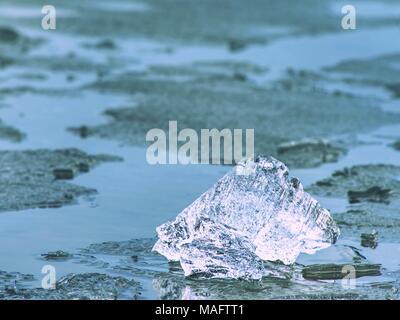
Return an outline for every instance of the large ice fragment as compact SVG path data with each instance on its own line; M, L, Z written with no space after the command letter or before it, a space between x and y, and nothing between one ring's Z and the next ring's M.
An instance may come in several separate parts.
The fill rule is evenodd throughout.
M286 264L293 263L301 252L310 254L327 247L336 241L339 234L339 229L327 210L321 207L317 201L304 191L298 179L289 179L288 168L281 162L271 157L258 157L255 161L249 160L239 164L222 178L211 188L180 213L173 222L168 222L158 227L157 231L159 239L153 249L171 260L180 261L186 275L198 274L210 277L248 278L257 279L261 277L262 267L259 260L280 261Z

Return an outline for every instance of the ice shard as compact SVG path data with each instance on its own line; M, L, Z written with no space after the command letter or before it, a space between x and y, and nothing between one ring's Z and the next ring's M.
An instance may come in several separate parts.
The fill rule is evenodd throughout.
M278 261L288 264L293 263L301 252L311 254L335 242L339 234L339 229L328 211L320 206L318 202L306 192L298 179L290 179L288 168L281 162L271 157L260 157L240 163L223 177L212 187L179 214L174 221L165 223L157 228L158 240L153 249L172 261L180 261L186 275L203 275L208 277L260 279L263 274L261 260Z

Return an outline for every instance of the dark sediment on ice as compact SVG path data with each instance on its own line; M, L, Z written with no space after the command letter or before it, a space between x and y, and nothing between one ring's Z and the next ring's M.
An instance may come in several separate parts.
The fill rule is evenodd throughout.
M340 227L344 238L351 238L360 237L364 233L368 234L376 230L378 231L380 240L391 242L398 242L398 235L400 231L400 219L398 216L398 211L399 201L389 205L383 204L368 203L353 205L345 212L333 213L335 220Z
M377 248L378 244L378 232L375 231L375 230L370 233L365 233L361 234L361 246L366 247L372 248L373 249Z
M342 279L346 276L348 272L346 271L349 265L327 264L320 265L310 265L302 269L302 274L305 279L312 280L337 280ZM367 276L376 276L381 275L381 266L378 264L355 264L350 266L354 268L354 274L355 278Z
M101 6L89 6L85 18L85 23L79 23L79 17L67 17L63 18L64 25L68 26L67 30L73 33L78 32L85 35L112 35L116 32L113 26L118 25L118 31L120 35L129 35L158 40L175 40L189 42L225 43L228 49L235 51L244 48L250 44L263 43L281 37L289 32L294 33L317 33L336 30L336 21L330 12L330 8L326 4L316 0L307 0L307 5L294 4L288 0L279 1L251 0L245 4L239 0L230 1L228 5L210 0L199 1L179 1L175 0L166 2L161 0L149 0L141 10L116 10L115 14L109 15L113 8L106 10ZM272 32L262 32L268 26L272 28ZM290 30L280 33L279 29Z
M291 89L290 94L284 89L258 87L252 82L238 80L224 72L220 78L208 73L208 78L202 73L184 82L167 80L151 79L152 72L147 75L132 73L98 81L90 87L94 89L107 92L120 92L132 94L138 103L134 106L109 109L104 113L110 118L107 123L92 127L84 126L69 129L84 137L95 136L117 140L127 144L145 144L145 134L152 128L158 128L168 131L168 122L171 118L177 121L178 129L191 128L199 132L203 128L255 129L255 154L271 154L291 167L313 167L322 163L336 161L345 151L345 143L340 144L328 141L336 136L350 134L361 131L368 131L386 124L396 123L400 121L400 115L386 113L374 107L372 102L365 99L343 95L336 95L320 90ZM327 142L319 143L323 138L328 138ZM284 148L292 143L292 148ZM305 143L305 137L309 142Z
M41 255L42 259L49 261L65 261L70 259L73 258L73 255L69 253L62 250L56 250L58 251L49 252Z
M346 152L346 148L330 143L329 141L321 139L304 139L299 141L292 141L278 145L277 152L278 157L284 159L288 163L294 164L299 167L305 168L316 167L324 163L337 162L342 155Z
M112 39L105 39L98 41L95 43L85 43L83 46L88 48L96 50L96 49L105 50L113 50L117 49L117 45L115 43Z
M389 188L384 189L378 186L373 186L373 187L360 191L351 191L353 190L348 191L348 195L349 203L356 203L365 202L365 201L369 202L388 203L391 195L393 191Z
M151 251L157 239L148 239L135 239L124 241L111 241L93 244L81 250L81 253L90 254L97 254L120 255L130 255L133 253L159 255Z
M8 140L14 142L20 142L25 138L25 134L20 131L17 129L7 125L3 123L3 122L0 118L0 139L3 139Z
M368 234L376 230L379 234L382 240L397 242L400 229L400 219L398 215L398 210L400 203L400 181L396 178L400 176L400 167L394 165L378 164L376 165L365 165L355 166L334 172L331 176L312 185L308 190L313 194L328 197L347 199L350 204L346 212L334 212L333 216L343 232L343 237L360 237L362 233Z
M369 59L348 60L327 68L325 70L332 73L340 73L341 77L347 82L374 85L383 87L392 92L394 96L399 97L400 95L399 68L395 66L400 63L400 53L383 55Z
M400 166L381 164L371 164L369 165L359 165L336 171L329 177L317 182L307 189L314 194L323 196L343 198L348 196L348 191L357 192L349 195L353 195L361 200L367 199L370 194L372 196L377 193L377 198L381 193L386 199L387 189L391 190L391 196L396 198L400 196L400 181L396 177L400 176ZM369 192L365 190L370 190Z
M400 151L400 140L395 141L392 145L391 143L391 147L392 147L396 150Z
M89 155L76 149L48 150L41 150L15 151L0 151L0 161L2 165L0 172L0 211L18 210L30 208L43 207L59 207L66 204L74 203L79 196L95 194L96 190L71 184L58 179L54 175L54 170L67 170L72 172L76 175L80 174L80 168L83 163L91 168L102 162L121 160L117 157L105 155Z
M400 62L400 54L395 53L393 54L387 54L368 59L353 59L344 61L337 64L337 65L324 68L327 72L339 72L350 78L358 78L362 81L378 84L388 84L398 82L398 70L395 66L395 64Z
M30 50L42 42L40 39L33 39L26 36L20 33L20 32L6 24L2 24L0 27L0 42L1 56L0 61L6 62L4 65L0 62L0 66L6 66L15 63L15 59L26 54Z
M113 68L119 66L118 62L109 62L106 66L105 64L97 63L87 58L81 57L73 53L68 53L63 56L57 56L50 59L47 56L31 57L19 60L18 64L28 68L41 68L42 70L46 70L56 72L68 72L91 73L96 72L99 77L102 73L106 73ZM73 81L71 78L68 80Z
M0 283L0 296L2 299L21 300L19 299L27 300L31 299L36 300L100 300L131 299L137 299L140 295L141 288L139 282L122 277L113 277L105 274L97 273L85 273L81 274L71 274L63 277L55 283L55 289L49 289L35 288L33 289L21 287L18 281L12 282L2 288Z

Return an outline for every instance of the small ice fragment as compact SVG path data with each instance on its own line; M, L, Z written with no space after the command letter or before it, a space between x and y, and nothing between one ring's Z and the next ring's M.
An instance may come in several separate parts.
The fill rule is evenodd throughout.
M53 174L55 178L55 179L60 180L69 180L74 178L74 173L72 169L67 169L69 168L63 169L65 168L58 168L60 169L55 169L53 170Z
M361 236L361 246L366 247L373 248L371 249L376 249L378 245L378 232L375 230L374 230L370 233L362 233Z
M71 258L72 258L72 254L69 253L61 250L56 250L58 251L50 252L46 253L41 255L43 259L48 260L67 260Z
M354 203L358 203L366 201L371 202L389 203L390 201L390 197L393 192L390 188L382 188L378 186L373 186L366 190L360 191L355 191L349 190L348 193L349 203L354 204Z
M198 273L209 277L244 278L259 279L261 271L258 267L257 255L261 260L280 261L286 264L292 264L301 252L310 254L327 247L336 241L339 234L339 229L327 210L321 207L317 201L304 191L299 179L289 179L288 169L283 163L271 157L258 157L255 161L249 160L245 163L238 164L239 167L252 168L244 172L236 167L224 176L211 188L180 213L174 221L165 223L157 228L159 239L153 249L173 261L180 261L186 276Z

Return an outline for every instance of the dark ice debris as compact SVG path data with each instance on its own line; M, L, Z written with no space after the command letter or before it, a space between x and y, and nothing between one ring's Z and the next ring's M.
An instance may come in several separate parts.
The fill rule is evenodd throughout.
M69 82L71 82L75 80L76 78L77 77L73 74L69 74L66 76L66 80Z
M11 284L7 285L6 285L4 289L7 294L16 294L18 291L17 281L15 279Z
M60 180L70 180L74 178L74 173L72 169L55 169L53 170L53 174L55 178L55 179Z
M90 168L89 164L82 162L78 164L78 168L79 172L84 173L85 173L89 172Z
M322 181L317 181L315 184L320 187L328 187L332 186L332 182L328 180L320 180Z
M13 63L14 61L14 60L8 57L0 56L0 68L3 68Z
M115 49L116 47L115 43L110 39L105 39L101 41L97 43L96 43L95 47L98 49Z
M366 262L367 258L363 255L361 254L360 249L357 248L352 246L348 246L348 248L350 248L354 254L354 256L352 258L353 263L358 264L362 264L360 263Z
M68 130L78 135L83 139L87 138L89 134L89 128L86 126L79 126L81 127L73 128L69 128Z
M3 139L8 140L14 142L20 142L25 138L25 134L19 130L6 124L0 119L0 139ZM0 63L1 65L1 61Z
M114 41L110 39L104 39L93 43L87 43L83 44L83 47L91 49L109 50L113 50L117 48L117 47Z
M2 26L4 27L0 27L0 42L13 43L19 40L20 36L15 30L7 27Z
M233 75L233 77L235 80L242 81L242 82L247 81L247 76L244 74L239 72L235 72Z
M368 202L389 203L389 199L391 194L392 194L392 190L388 188L382 188L378 186L374 186L366 190L360 191L348 191L348 196L349 202L353 204L367 201Z
M278 157L282 160L289 163L294 162L294 158L298 162L300 162L301 167L312 167L327 163L335 162L345 153L345 149L338 146L335 146L330 142L324 139L303 139L298 141L290 141L278 145L277 150Z
M349 178L353 176L357 176L358 175L358 171L354 168L349 168L347 167L342 170L338 170L333 173L332 176L335 177L340 177Z
M111 241L99 243L92 244L85 248L81 250L81 253L86 254L101 254L112 255L133 256L137 256L143 254L153 256L156 254L151 250L157 240L153 238L148 238L146 239L135 239L124 241Z
M73 257L73 255L67 252L60 250L56 250L58 251L50 252L46 253L41 255L43 259L47 260L51 260L64 261L69 259Z
M238 39L230 39L228 43L228 47L231 52L237 52L242 50L246 48L247 45L245 41Z
M400 140L399 140L395 141L395 142L391 144L391 148L392 146L395 150L399 150L400 152Z
M60 202L54 201L53 202L47 201L49 202L41 203L38 204L38 208L44 209L47 208L61 208L63 204L60 200Z
M395 97L400 97L400 83L392 83L390 84L386 84L385 87L392 92Z
M347 264L317 264L313 265L310 265L303 268L302 272L303 278L310 280L337 280L342 279L349 274L348 273ZM367 276L377 276L381 275L381 264L355 264L351 265L355 270L354 276L357 278Z
M378 232L374 230L370 233L362 233L361 236L361 245L364 247L368 247L374 249L378 246Z

